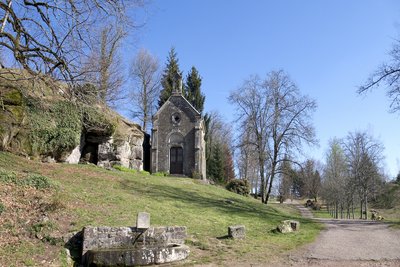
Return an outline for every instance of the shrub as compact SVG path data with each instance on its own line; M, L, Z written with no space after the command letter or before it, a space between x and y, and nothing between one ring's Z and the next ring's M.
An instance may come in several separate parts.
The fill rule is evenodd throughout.
M48 177L40 175L41 174L30 174L27 178L23 180L23 184L29 186L33 187L37 189L47 189L52 187L52 183Z
M18 182L17 176L15 172L5 170L1 168L0 169L0 182L5 183L10 183L17 184Z
M164 177L169 175L168 172L155 172L157 173L153 173L152 175L157 176L164 176Z
M235 180L231 180L226 186L227 191L228 190L244 196L248 196L250 192L250 188L249 184L247 180L243 180L233 179Z
M195 179L202 179L202 174L200 172L194 171L192 173L192 178Z

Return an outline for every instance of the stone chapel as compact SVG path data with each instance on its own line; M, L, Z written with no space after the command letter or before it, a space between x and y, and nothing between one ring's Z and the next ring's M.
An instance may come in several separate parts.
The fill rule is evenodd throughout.
M204 121L201 115L188 101L182 94L182 81L180 78L178 86L174 86L173 92L169 99L164 103L153 117L153 125L151 139L151 173L162 172L167 172L170 174L187 176L195 178L196 177L206 179L206 170L205 147L204 133L205 129Z

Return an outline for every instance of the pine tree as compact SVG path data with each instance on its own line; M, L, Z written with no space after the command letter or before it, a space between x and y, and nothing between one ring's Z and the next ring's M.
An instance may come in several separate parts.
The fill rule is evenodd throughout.
M186 78L185 92L185 96L188 101L196 108L196 110L202 113L204 109L205 96L201 92L201 85L202 79L199 74L196 68L193 66L190 71Z
M213 163L212 174L211 174L215 182L222 183L224 182L224 174L223 157L220 144L216 144L214 147L213 154Z
M172 94L174 84L178 84L178 81L176 81L176 77L178 73L182 78L182 73L179 69L177 54L174 47L172 47L170 51L167 59L167 63L163 73L161 81L162 89L160 93L160 97L158 103L159 108L165 103Z

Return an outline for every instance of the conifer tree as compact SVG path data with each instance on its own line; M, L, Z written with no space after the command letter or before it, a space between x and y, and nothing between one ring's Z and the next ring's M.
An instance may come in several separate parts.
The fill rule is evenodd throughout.
M201 85L202 79L199 74L196 68L193 66L190 71L186 78L185 91L185 97L196 109L198 112L202 113L204 109L205 96L202 94L201 89Z
M221 149L221 145L216 143L213 152L213 161L212 176L215 182L222 183L224 182L224 172L223 155Z
M176 81L177 74L179 74L182 78L182 73L179 68L177 54L174 47L173 46L169 52L169 53L166 66L162 75L161 81L162 89L160 93L160 97L158 103L159 108L165 103L172 94L174 84L178 85L178 81Z

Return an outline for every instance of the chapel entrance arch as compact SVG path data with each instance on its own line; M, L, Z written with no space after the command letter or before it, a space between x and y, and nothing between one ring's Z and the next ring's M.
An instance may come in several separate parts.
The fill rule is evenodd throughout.
M170 174L183 174L183 151L182 147L171 147L170 152Z

